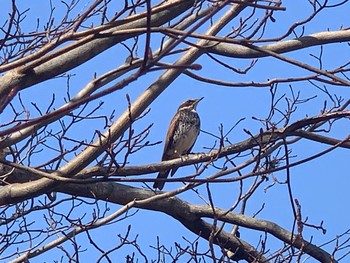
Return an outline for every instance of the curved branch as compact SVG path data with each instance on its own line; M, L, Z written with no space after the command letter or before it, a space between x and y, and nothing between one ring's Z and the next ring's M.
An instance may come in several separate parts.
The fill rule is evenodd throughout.
M213 150L208 153L191 154L184 158L179 158L168 161L164 161L160 163L137 166L119 167L114 170L106 167L94 167L85 169L70 176L74 181L77 178L85 180L94 176L106 175L111 176L116 176L139 175L157 172L165 168L169 169L172 168L189 165L197 163L206 162L225 156L246 151L256 146L268 145L272 145L281 139L285 139L289 136L298 136L332 145L337 147L350 148L350 143L346 141L334 139L327 137L314 134L300 129L312 125L317 125L328 120L342 118L350 116L350 111L340 111L338 112L332 112L300 120L293 123L285 128L266 131L251 137L241 142L224 147L218 150ZM26 198L35 196L33 191L37 191L37 195L49 192L53 187L63 180L51 180L57 176L65 176L53 170L53 174L45 176L46 178L37 179L44 175L40 172L36 173L25 168L21 169L20 165L14 164L13 167L19 169L13 173L19 176L9 176L7 183L13 184L3 186L0 192L0 204L2 205L16 202L21 199L21 196ZM4 161L2 163L11 166L11 163ZM124 181L133 181L127 179ZM153 179L148 180L153 182ZM170 181L173 179L166 179ZM144 182L148 181L143 179Z
M299 249L303 248L303 251L314 258L322 262L336 262L330 254L309 242L270 221L258 219L220 209L207 206L194 205L174 196L168 197L172 192L158 195L151 191L114 183L99 183L95 184L91 184L81 185L69 184L56 188L59 192L110 201L114 203L124 205L134 200L141 200L135 202L134 207L155 211L163 212L177 220L192 232L208 240L210 235L213 230L213 226L202 219L205 218L210 218L252 229L258 230L269 233L284 242L294 247ZM250 262L259 258L258 262L265 262L259 253L250 245L237 237L220 230L215 240L215 243L232 251L236 251L235 256L236 260L244 259ZM151 201L146 201L146 199L161 197L163 194L166 198L161 198Z

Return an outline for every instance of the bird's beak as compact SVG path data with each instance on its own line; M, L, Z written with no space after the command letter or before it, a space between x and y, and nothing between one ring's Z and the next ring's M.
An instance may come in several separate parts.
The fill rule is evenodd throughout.
M195 103L197 105L203 98L204 100L204 97L200 97L202 98L197 99Z
M194 104L193 107L195 110L198 104L204 97L201 98L197 99L196 100Z

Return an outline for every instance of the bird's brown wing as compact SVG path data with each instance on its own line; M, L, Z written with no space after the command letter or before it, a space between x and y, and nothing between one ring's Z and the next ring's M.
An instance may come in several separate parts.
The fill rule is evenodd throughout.
M162 157L162 161L169 160L173 159L174 157L172 155L172 149L174 146L174 137L175 131L178 126L180 116L179 112L177 112L171 121L168 129L164 144L164 148Z
M179 120L180 114L176 113L171 122L168 129L164 144L164 148L162 157L162 161L171 160L172 158L171 153L172 153L171 149L173 146L173 141L175 130L178 124ZM170 169L168 170L162 171L158 173L157 179L166 179L170 173ZM153 187L153 188L157 188L161 190L163 189L165 182L165 180L161 181L155 181ZM173 175L177 169L173 169L172 174Z

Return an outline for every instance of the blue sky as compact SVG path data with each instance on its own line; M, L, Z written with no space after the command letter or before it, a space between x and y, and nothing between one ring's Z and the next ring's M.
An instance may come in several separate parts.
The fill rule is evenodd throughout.
M242 129L247 129L253 134L258 133L262 125L251 117L265 118L270 110L270 94L268 88L230 88L201 83L183 75L168 87L151 106L150 112L134 128L140 131L152 122L154 125L148 138L152 142L163 140L169 123L179 104L187 98L205 97L197 108L202 120L202 130L219 135L218 127L223 124L226 131L242 118L246 118L232 132L229 136L230 141L237 142L246 139L248 135ZM349 229L350 215L347 211L346 202L348 198L349 181L347 171L350 154L348 150L338 149L318 159L291 169L291 178L294 197L301 203L303 216L308 218L308 223L318 225L323 221L328 234L323 235L321 231L305 228L305 239L313 238L318 245ZM156 244L156 237L160 236L161 242L168 246L178 242L186 245L183 236L195 241L196 236L191 234L174 220L160 213L139 210L136 215L111 226L107 226L93 231L94 235L103 242L108 234L108 242L104 243L105 249L119 242L116 235L125 233L127 225L132 224L131 236L139 235L138 240L150 257L156 257L156 251L148 246ZM268 58L259 59L257 65L246 75L240 75L221 68L203 56L196 62L202 65L202 70L196 73L203 76L231 81L264 81L275 78L309 75L310 73L280 61ZM285 185L278 185L263 191L263 189L274 182L271 177L248 203L246 215L252 215L264 206L258 218L274 221L290 231L293 223L291 208ZM74 74L70 83L70 90L73 95L92 79L94 74L100 75L122 64L128 54L125 48L116 46L83 65L67 73ZM62 78L47 81L20 93L33 117L37 114L30 104L33 100L41 109L49 106L53 92L56 96L55 108L63 104L66 91L66 79ZM127 93L133 101L159 76L160 72L154 72L144 76L124 89L102 99L105 103L97 114L110 114L114 109L117 115L125 110ZM267 31L267 37L276 37L287 30L291 24L305 18L310 12L305 1L286 1L281 5L287 8L287 12L276 12L274 16L276 20ZM293 116L293 120L319 114L326 96L308 82L299 82L290 84L295 94L299 92L302 99L318 96L307 104L301 104ZM349 26L348 16L349 4L333 10L329 9L305 27L305 34L338 29L342 26ZM348 61L350 53L346 43L326 45L323 50L324 62L323 69L331 69ZM229 208L236 199L238 188L237 183L211 185L216 205L222 208ZM131 165L154 163L160 161L163 143L139 152L129 159ZM293 161L327 148L327 145L321 145L303 140L292 147L292 155L297 155ZM45 22L44 3L18 1L19 7L31 4L25 29L30 30L36 17ZM285 55L317 67L319 62L309 54L320 54L320 46L289 53ZM94 130L102 130L101 121L92 121L86 126L73 128L69 135L78 138L92 138ZM215 139L202 132L192 152L205 152L206 148L215 145ZM348 134L349 126L348 121L342 121L336 125L332 136L342 139ZM262 234L250 230L240 229L242 238L254 245ZM327 86L330 92L347 99L350 94L348 88L331 86ZM278 85L277 96L291 97L289 83ZM204 205L203 201L191 192L178 196L194 203ZM234 66L243 68L249 64L251 60L228 59L228 63ZM49 262L58 255L56 249L38 258ZM43 163L46 157L54 153L45 151L38 155L34 163ZM179 170L176 175L183 176L193 173L195 169L191 166ZM117 252L116 257L124 258L133 249L129 246ZM82 254L81 260L96 257L97 253L92 250ZM153 37L152 47L155 51L159 45L159 37ZM164 190L171 190L182 184L176 183L167 184ZM285 180L285 172L273 174L281 181ZM111 211L117 210L120 206L109 204ZM280 103L280 109L285 109L286 103L283 99ZM271 246L282 245L271 238ZM214 171L209 169L202 176L208 176ZM3 114L1 120L5 122L8 116ZM57 8L57 15L64 9L61 4L62 9ZM140 44L139 56L144 53ZM78 239L86 238L83 233ZM201 191L205 197L205 187ZM60 129L53 125L52 130ZM146 175L152 178L157 175ZM11 114L9 110L4 114ZM327 251L331 253L331 246ZM15 98L14 103L19 103ZM134 183L140 187L144 186Z

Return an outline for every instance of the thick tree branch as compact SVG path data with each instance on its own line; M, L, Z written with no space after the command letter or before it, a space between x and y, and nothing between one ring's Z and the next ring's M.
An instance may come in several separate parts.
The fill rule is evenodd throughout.
M96 167L88 168L76 173L75 175L71 175L72 181L76 180L75 178L83 179L91 178L95 176L116 176L139 175L157 172L163 169L183 166L210 161L219 158L243 152L258 146L269 145L273 145L278 141L290 137L298 136L338 147L350 148L350 142L338 140L328 137L315 134L302 130L305 127L319 124L330 120L342 118L350 116L350 111L341 111L339 112L332 112L313 117L303 119L295 122L288 126L281 129L275 129L270 131L262 132L243 141L205 153L189 155L185 158L179 158L172 160L159 163L139 166L129 166L113 169L105 167ZM23 167L17 164L13 164L13 167L19 169L11 172L14 174L8 178L6 182L12 183L3 187L0 196L0 204L7 204L16 202L21 195L26 194L30 195L30 189L38 189L43 181L50 181L57 184L61 181L70 181L64 178L58 179L61 177L67 177L54 171L50 174L43 174L43 171L37 171L37 174L34 169ZM39 194L48 193L54 186L53 184L50 188L42 189ZM11 163L7 161L0 162L11 166ZM123 182L123 177L119 179Z
M89 184L83 185L69 184L56 188L59 192L110 201L117 204L124 205L136 199L135 207L155 211L163 212L177 220L194 233L208 240L210 234L213 230L213 226L202 219L205 218L217 219L221 221L269 233L284 242L289 244L294 247L300 249L303 247L303 251L319 261L332 263L336 262L331 255L323 250L298 236L293 234L274 223L264 220L254 218L240 214L237 214L216 208L214 212L212 207L204 206L194 205L176 197L169 197L149 202L144 202L138 203L137 201L151 198L157 196L154 192L115 183L99 183L95 184ZM216 244L222 246L231 251L235 252L235 259L239 260L243 259L249 262L264 262L262 255L251 246L242 240L221 230L217 235L215 240Z

